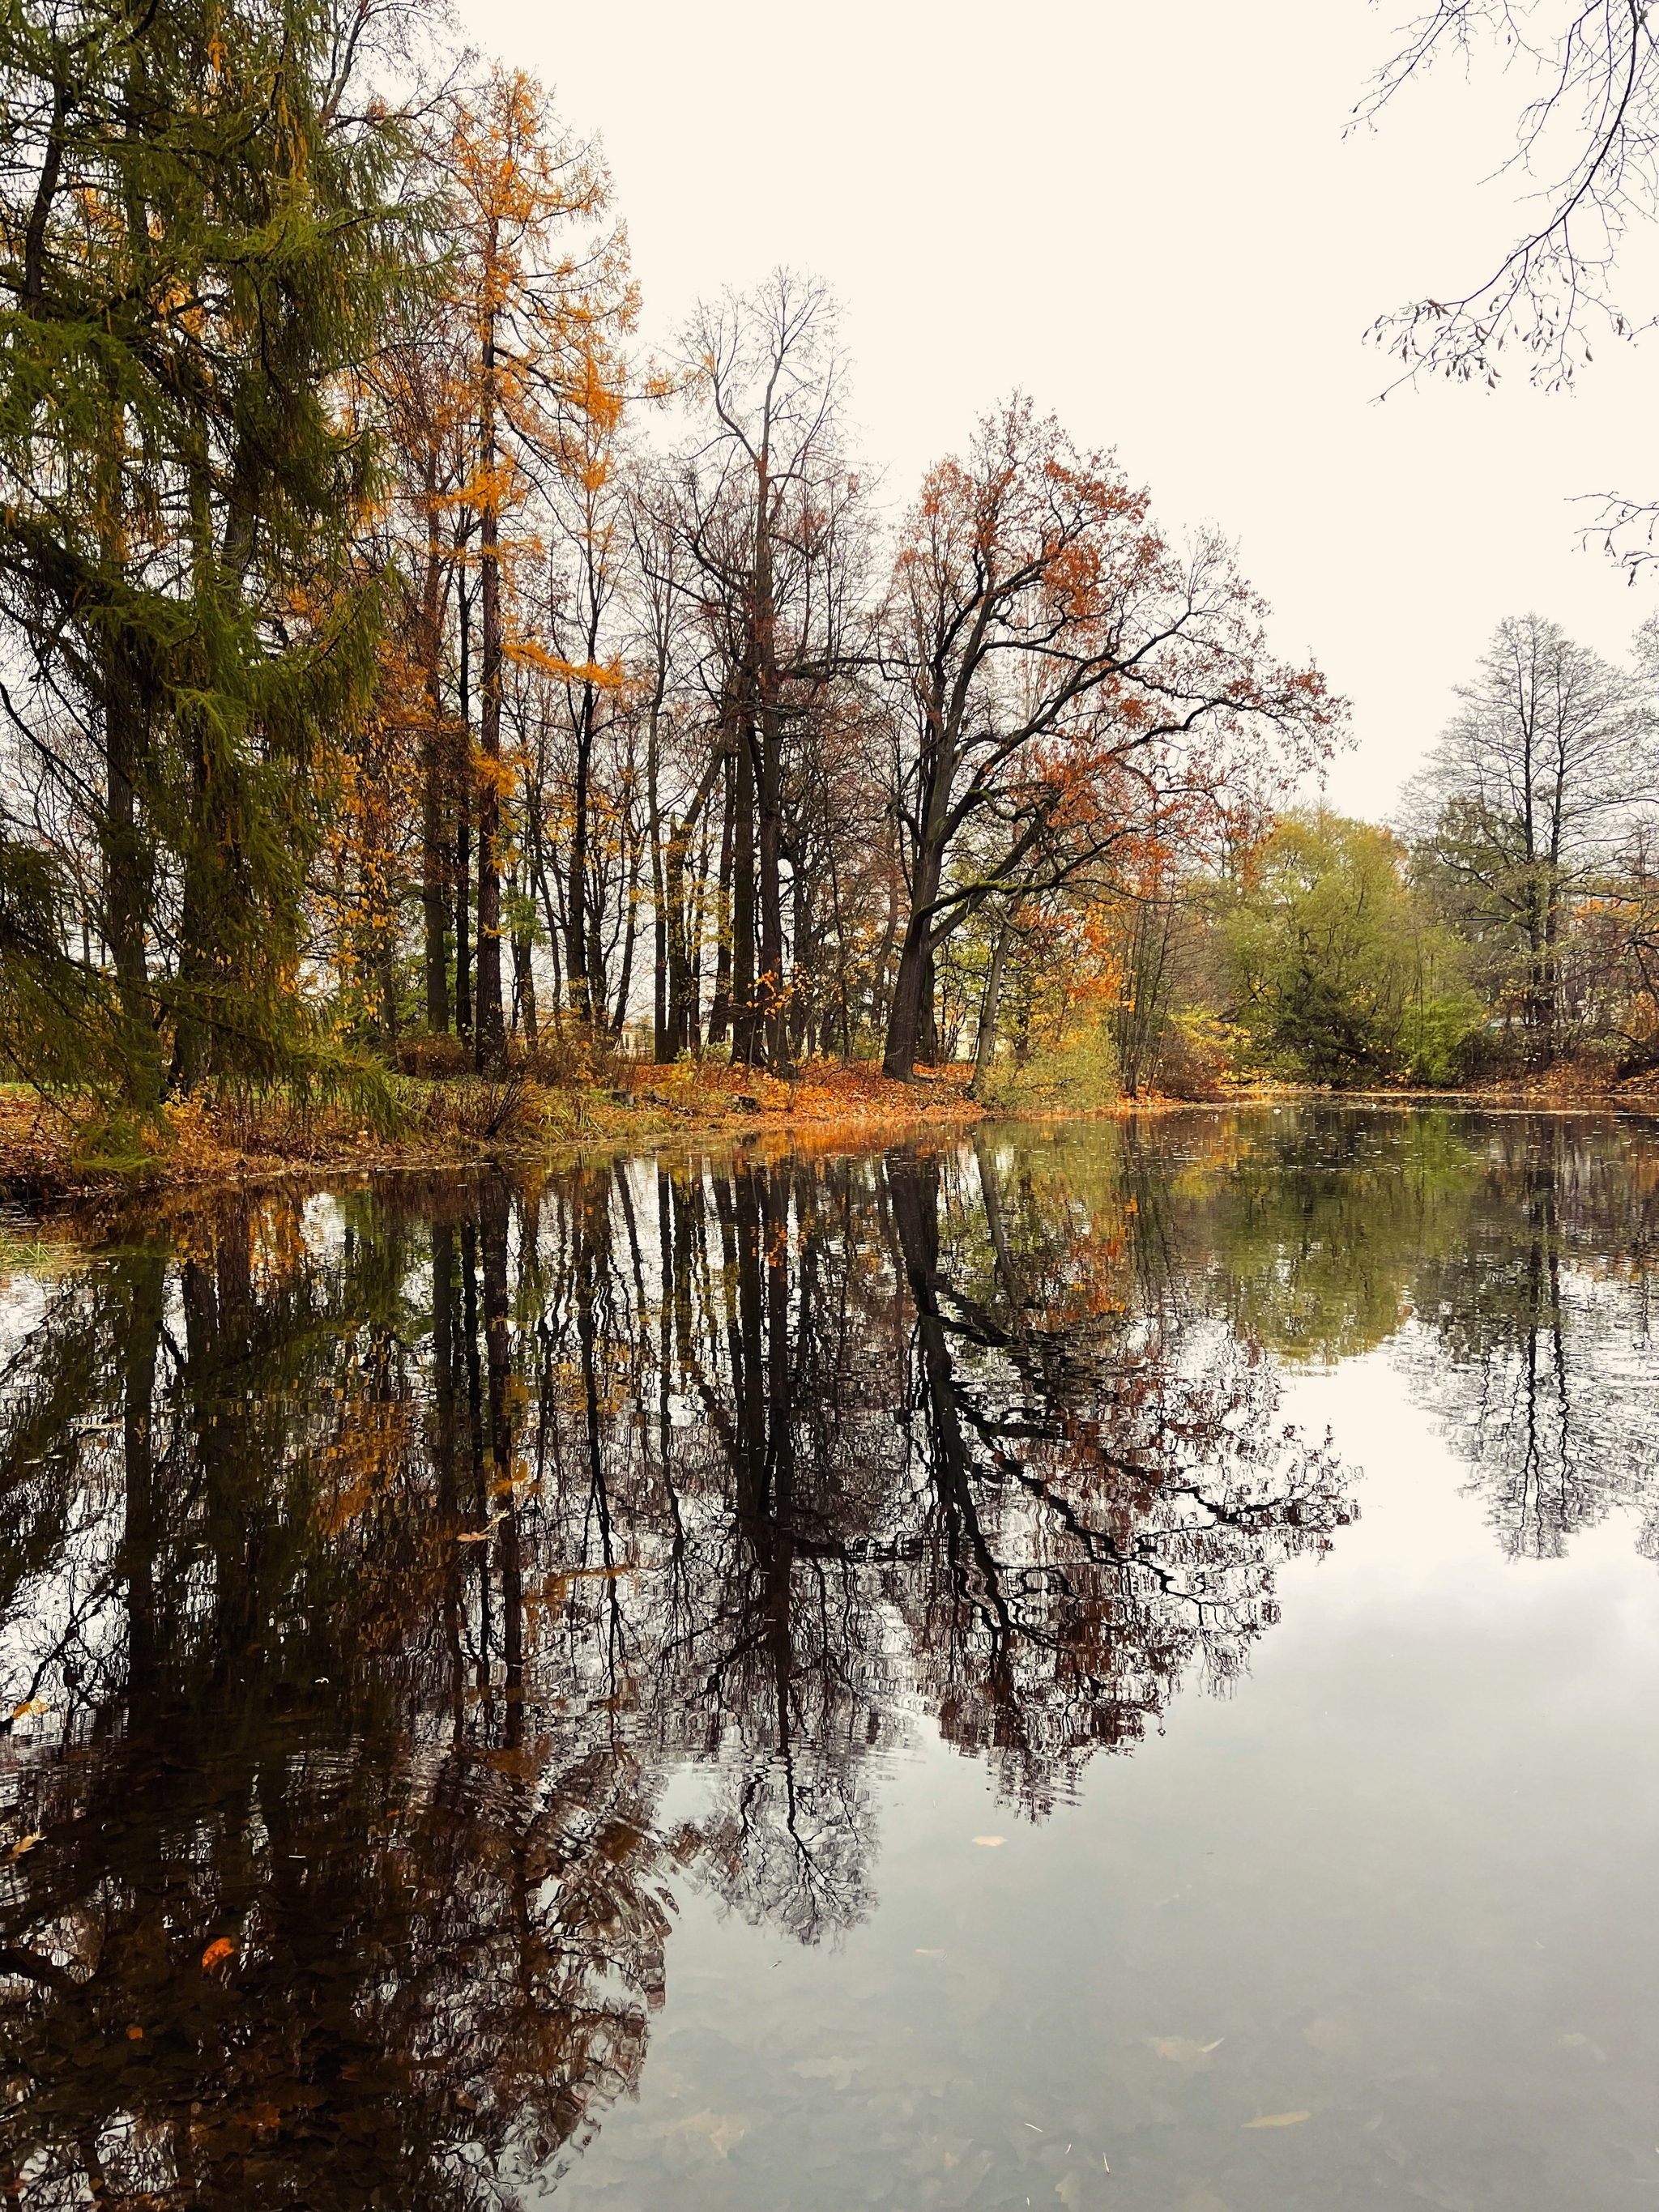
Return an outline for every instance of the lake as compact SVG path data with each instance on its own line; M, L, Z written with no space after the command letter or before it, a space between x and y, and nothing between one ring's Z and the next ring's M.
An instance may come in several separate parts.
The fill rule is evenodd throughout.
M23 2207L616 2207L617 2212L781 2212L1062 2206L1186 2212L1659 2207L1659 1126L1636 1117L1348 1109L1321 1103L1015 1129L864 1155L735 1149L190 1202L9 1281L0 1327L0 2191Z

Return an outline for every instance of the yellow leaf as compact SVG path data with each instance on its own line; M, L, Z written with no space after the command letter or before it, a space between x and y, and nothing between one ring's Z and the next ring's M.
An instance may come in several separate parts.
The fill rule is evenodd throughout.
M37 1846L44 1838L39 1832L25 1835L15 1844L6 1855L5 1863L11 1863Z
M988 1848L1000 1848L1006 1840L1003 1837L992 1835L975 1836L972 1840L975 1845Z
M1175 2062L1186 2062L1207 2055L1219 2046L1224 2039L1218 2039L1207 2043L1200 2043L1194 2039L1178 2037L1156 2037L1150 2039L1151 2047L1160 2058Z
M202 1958L203 1971L210 1971L234 1954L236 1946L231 1939L222 1937L216 1940L206 1948Z
M1301 2110L1255 2118L1243 2125L1248 2129L1283 2128L1307 2121L1311 2116L1308 2110Z

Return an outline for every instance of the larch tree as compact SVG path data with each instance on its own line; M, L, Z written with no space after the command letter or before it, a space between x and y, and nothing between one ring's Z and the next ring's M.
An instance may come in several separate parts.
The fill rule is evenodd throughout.
M477 514L480 626L477 794L476 1060L480 1069L499 1070L507 1054L501 943L505 801L514 787L514 768L502 751L502 710L507 658L536 641L515 616L516 567L543 550L536 504L568 458L573 422L610 419L621 398L609 342L631 326L636 310L623 229L607 226L611 180L594 148L573 137L551 118L543 91L526 73L496 70L477 94L459 103L449 148L457 295L471 325L471 471L461 497Z

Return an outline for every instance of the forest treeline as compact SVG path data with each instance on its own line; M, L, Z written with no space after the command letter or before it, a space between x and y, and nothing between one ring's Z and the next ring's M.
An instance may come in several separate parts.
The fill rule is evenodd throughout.
M378 0L76 0L14 12L0 33L0 1043L15 1074L150 1117L167 1097L262 1085L375 1097L378 1070L501 1075L514 1060L580 1077L598 1046L793 1069L816 1054L880 1060L889 1076L969 1057L981 1097L1194 1088L1255 1066L1321 1080L1443 1079L1594 1044L1639 1060L1654 1030L1642 793L1651 783L1645 690L1535 623L1508 625L1438 757L1411 838L1283 808L1340 737L1344 711L1318 672L1269 649L1263 608L1219 535L1167 536L1140 487L1017 393L911 488L878 485L854 448L836 304L823 283L786 271L710 298L659 353L643 348L626 235L599 149L561 123L538 83L458 52L436 13Z

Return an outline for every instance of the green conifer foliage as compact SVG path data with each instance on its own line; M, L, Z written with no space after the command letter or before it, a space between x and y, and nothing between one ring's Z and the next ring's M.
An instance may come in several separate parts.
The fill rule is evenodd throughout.
M353 536L378 489L375 441L356 398L396 298L416 216L398 203L404 140L393 104L370 96L380 19L341 0L3 0L0 24L0 672L14 740L33 776L31 814L12 807L6 836L40 846L40 824L58 823L96 856L77 899L87 932L83 999L100 999L122 1090L137 1108L208 1077L302 1076L319 1059L300 989L303 884L326 807L333 738L363 709L372 677L375 592L352 568Z

